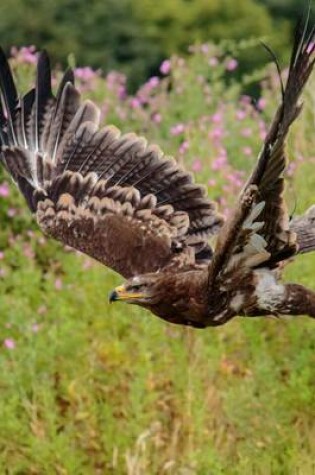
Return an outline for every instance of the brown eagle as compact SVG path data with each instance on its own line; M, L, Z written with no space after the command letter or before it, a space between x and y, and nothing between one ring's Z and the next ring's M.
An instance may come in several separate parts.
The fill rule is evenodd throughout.
M18 95L9 65L2 49L0 53L0 78L1 98L0 121L1 161L19 188L44 233L88 255L121 274L127 281L110 293L110 301L123 301L144 307L169 322L201 328L223 324L235 316L288 315L306 314L315 318L315 292L297 284L284 284L279 280L283 263L293 256L315 249L315 206L302 216L290 221L283 197L284 182L283 173L286 166L285 140L290 126L300 113L299 97L311 73L315 59L315 37L314 28L307 34L307 22L302 22L296 31L286 85L282 89L282 99L261 150L255 168L241 193L231 217L224 223L213 201L209 200L202 186L194 184L192 176L154 145L148 145L145 139L132 133L123 135L113 126L99 127L99 109L90 101L81 102L80 95L74 84L74 75L70 69L65 73L56 95L52 94L50 64L46 51L39 55L35 87L22 97ZM211 249L207 239L216 234L217 238L215 249Z

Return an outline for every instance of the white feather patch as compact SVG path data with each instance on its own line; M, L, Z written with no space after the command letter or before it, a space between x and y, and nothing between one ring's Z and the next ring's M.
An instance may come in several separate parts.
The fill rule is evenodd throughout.
M275 312L279 308L279 304L284 301L285 295L285 286L277 282L275 277L269 270L265 269L254 271L257 278L257 285L255 291L255 293L259 307L271 312Z

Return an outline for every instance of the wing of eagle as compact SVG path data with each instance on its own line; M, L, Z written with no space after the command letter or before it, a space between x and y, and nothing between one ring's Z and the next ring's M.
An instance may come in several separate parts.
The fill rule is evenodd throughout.
M75 87L73 71L68 70L61 81L56 96L52 93L50 63L46 52L41 53L38 60L35 86L21 98L18 94L10 68L4 53L0 49L0 82L1 96L0 121L1 160L23 194L40 227L45 233L109 266L127 278L171 266L175 261L177 266L193 264L210 259L212 253L207 241L208 237L216 233L222 224L222 218L217 212L215 203L207 198L203 187L195 184L191 175L182 169L173 158L164 155L157 146L147 144L146 140L132 133L123 135L113 126L99 127L100 110L90 101L82 102L78 91Z
M284 187L284 180L283 173L287 164L287 157L285 149L286 139L290 126L300 113L302 107L299 100L302 91L313 69L315 45L314 40L315 27L307 34L309 12L305 22L302 21L297 25L286 86L282 86L282 100L263 145L255 167L241 194L234 212L219 233L217 246L212 260L210 264L209 289L224 282L226 289L232 276L231 283L253 269L263 266L270 269L277 268L281 262L300 252L307 252L314 249L314 209L301 218L290 221L283 195Z

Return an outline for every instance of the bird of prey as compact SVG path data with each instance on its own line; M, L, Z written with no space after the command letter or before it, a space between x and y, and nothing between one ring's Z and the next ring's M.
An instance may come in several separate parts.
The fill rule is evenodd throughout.
M290 221L283 197L284 183L283 173L287 163L285 144L289 128L301 111L300 96L314 66L315 46L314 27L309 33L306 20L296 30L286 86L282 86L282 98L254 168L239 197L232 215L224 222L214 202L207 198L204 188L194 183L192 176L154 145L148 145L145 139L132 133L123 135L113 126L99 127L99 109L90 101L81 101L71 69L65 73L55 96L52 91L49 57L45 51L41 53L38 60L35 86L21 98L18 94L8 62L2 50L0 54L0 79L1 97L0 120L1 162L24 196L42 231L46 234L88 255L119 273L127 280L110 293L109 301L122 301L144 307L169 322L201 328L222 325L235 316L294 315L305 314L315 318L315 292L295 283L284 283L280 280L283 264L295 255L315 250L315 206L300 217ZM211 248L207 240L217 234L215 249Z

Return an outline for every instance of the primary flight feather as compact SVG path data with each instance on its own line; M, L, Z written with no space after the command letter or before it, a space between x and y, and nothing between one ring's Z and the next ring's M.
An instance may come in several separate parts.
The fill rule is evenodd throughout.
M256 165L229 219L224 223L215 203L207 198L203 187L194 183L192 176L156 146L148 145L145 139L132 133L123 135L113 126L99 127L100 110L90 101L82 102L71 69L65 73L56 95L52 93L49 57L46 52L41 53L38 60L35 87L21 98L18 94L5 53L0 49L0 84L1 96L0 121L1 161L23 194L41 229L48 235L90 256L121 274L127 281L111 293L110 301L120 300L142 306L169 322L200 327L221 325L235 316L255 316L273 314L308 315L315 318L315 292L297 284L280 283L281 264L296 254L315 250L315 207L311 208L305 215L290 221L283 197L284 182L283 175L286 165L285 141L291 124L299 115L301 108L299 98L313 68L315 59L314 27L306 36L307 20L296 31L287 82L283 90L282 99L263 145ZM218 239L214 250L207 240L216 234Z

